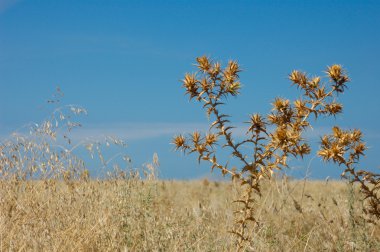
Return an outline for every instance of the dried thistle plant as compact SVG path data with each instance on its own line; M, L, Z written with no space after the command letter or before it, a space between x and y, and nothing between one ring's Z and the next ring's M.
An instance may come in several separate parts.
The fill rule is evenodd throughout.
M272 104L272 111L266 116L255 114L250 116L246 133L246 140L238 141L233 135L233 127L228 119L231 116L221 113L220 108L229 96L238 96L241 86L239 79L240 67L236 61L229 61L226 67L222 69L221 64L204 56L196 59L198 71L194 73L186 73L183 82L183 86L190 98L202 103L208 118L214 118L206 134L196 132L188 136L180 135L174 137L173 142L175 148L187 154L196 153L199 161L208 161L211 165L211 169L220 169L223 175L229 175L231 179L239 183L243 189L239 199L234 200L240 207L235 213L235 225L231 231L236 237L238 250L247 249L254 238L254 231L259 223L255 216L257 197L261 195L260 181L271 178L276 170L282 170L288 167L288 160L290 156L302 158L311 152L310 144L303 138L303 134L307 128L311 127L310 121L312 117L317 118L322 115L329 116L334 116L342 112L343 106L336 101L337 94L344 92L349 79L346 73L339 64L328 67L326 72L329 78L330 85L323 84L321 77L311 77L299 71L293 71L288 78L302 91L302 97L292 102L282 98L276 98ZM353 134L335 129L336 133L332 136L326 136L322 138L322 150L318 153L326 160L330 160L346 166L344 174L349 173L353 176L353 181L359 182L370 204L369 213L379 216L379 197L377 193L379 186L379 176L365 171L356 172L353 166L362 154L365 148L361 140L361 133L357 129ZM219 148L229 148L234 159L240 161L240 168L232 167L220 163L217 154ZM243 152L242 147L248 145L251 152L247 154ZM371 183L374 187L368 187L366 183ZM348 152L349 157L343 157Z
M380 174L376 174L365 170L356 170L356 166L358 163L361 156L363 156L366 148L364 143L362 140L362 133L358 130L343 130L336 126L334 126L332 134L323 136L321 140L321 148L318 154L326 161L331 161L345 168L341 176L348 179L352 183L358 183L362 194L364 195L364 206L363 210L368 216L367 221L374 223L380 220Z

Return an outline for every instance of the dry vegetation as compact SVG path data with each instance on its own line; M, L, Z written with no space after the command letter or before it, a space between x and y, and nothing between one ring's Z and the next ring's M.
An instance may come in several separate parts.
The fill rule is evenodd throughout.
M212 64L206 57L198 58L201 79L197 80L197 74L186 74L184 85L189 96L203 103L208 115L215 119L206 135L196 132L187 137L180 135L174 138L175 146L186 153L197 153L199 160L209 161L212 166L233 179L228 182L203 180L195 181L162 181L157 178L158 156L153 154L153 160L139 168L132 168L131 160L124 152L126 144L115 136L102 139L86 139L76 143L72 141L71 131L82 125L74 118L87 113L85 109L71 105L55 108L50 117L38 124L32 124L27 134L14 134L0 143L0 251L243 251L380 251L380 229L377 221L380 217L379 182L380 175L357 169L359 158L366 149L359 130L348 131L334 126L333 133L322 138L319 154L323 159L339 164L343 169L343 174L348 178L347 182L292 180L286 177L278 177L276 170L286 168L288 156L303 156L310 152L309 144L302 137L303 130L309 126L309 116L334 115L341 112L343 106L336 102L336 93L342 93L348 78L339 66L332 66L327 71L331 79L331 90L326 92L318 77L310 79L303 73L293 71L289 78L304 91L305 99L296 100L292 106L289 100L277 98L273 104L273 111L266 117L257 114L251 115L247 132L247 138L241 142L234 140L227 116L219 112L222 98L239 93L240 85L238 78L239 68L236 62L231 61L223 72L219 63ZM232 167L218 163L217 150L221 147L231 148L232 156L242 162L242 167ZM100 177L92 176L78 149L88 152L90 157L99 163ZM60 89L49 103L58 104L63 95ZM240 146L250 144L254 155L241 152ZM121 151L109 154L106 149Z
M227 229L233 224L233 206L231 202L237 195L239 187L227 182L197 181L186 182L176 181L142 180L137 178L128 180L78 181L69 183L53 181L40 181L18 182L2 181L0 185L1 204L0 215L1 251L187 251L234 251L235 245ZM290 181L286 179L276 179L263 186L263 196L260 201L257 217L262 224L254 237L251 250L260 251L380 251L380 227L363 222L358 192L352 193L349 185L343 182Z
M343 105L338 102L338 96L344 92L350 80L345 70L339 65L333 65L326 68L326 80L318 76L314 77L295 70L289 76L290 81L301 91L300 97L293 101L280 97L275 98L272 104L272 110L266 115L256 113L251 115L247 124L246 135L244 139L237 139L232 130L234 127L230 120L231 116L223 113L222 109L230 96L238 96L241 87L239 74L242 70L236 61L231 61L223 68L221 64L205 56L196 58L197 71L193 73L186 73L183 81L183 87L190 99L200 103L211 121L208 132L202 134L197 131L187 136L181 135L174 136L173 143L176 148L186 154L196 153L199 162L204 161L210 163L212 169L218 169L233 181L240 184L240 194L233 202L239 206L234 212L235 220L230 232L235 236L237 250L240 251L254 248L255 237L263 221L259 220L257 214L261 204L262 191L261 187L266 180L271 180L275 173L289 167L288 158L302 158L311 153L311 147L304 135L305 130L312 128L311 119L337 115L343 112ZM317 154L326 161L332 162L343 168L342 177L347 179L351 184L356 183L360 188L363 212L367 215L365 220L375 224L380 218L380 175L366 170L359 170L358 164L366 149L365 143L362 139L362 134L359 129L347 130L334 126L330 135L321 136L321 146ZM227 163L221 163L220 150L225 147L231 154ZM239 164L231 164L231 160L236 160Z

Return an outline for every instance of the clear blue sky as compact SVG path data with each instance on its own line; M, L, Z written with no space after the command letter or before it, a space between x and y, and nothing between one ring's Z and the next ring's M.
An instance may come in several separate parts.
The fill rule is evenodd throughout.
M294 68L314 74L322 74L328 64L340 63L347 69L352 80L350 87L340 100L344 105L344 113L335 120L324 120L316 126L315 133L322 132L336 123L348 128L361 128L370 148L362 164L366 168L378 171L380 164L380 116L380 81L378 77L380 70L380 1L157 1L105 1L0 0L0 135L4 136L28 122L37 122L47 116L46 101L59 85L65 94L64 102L78 104L86 108L90 114L83 120L83 135L114 134L127 139L129 153L138 165L149 160L155 151L159 154L161 166L161 177L166 178L198 178L210 173L207 165L198 166L194 157L185 157L172 151L171 138L176 133L190 132L207 124L207 119L198 104L189 103L180 82L185 72L194 71L193 65L195 57L205 54L226 63L230 59L237 59L245 71L240 74L243 85L242 95L230 101L226 111L234 115L234 121L239 124L247 119L250 113L258 112L267 113L274 96L294 98L298 95L297 90L290 86L287 76ZM340 168L326 167L314 160L311 164L312 178L323 178L327 176L340 174ZM306 170L300 168L308 164L308 159L296 165L289 173L302 177Z

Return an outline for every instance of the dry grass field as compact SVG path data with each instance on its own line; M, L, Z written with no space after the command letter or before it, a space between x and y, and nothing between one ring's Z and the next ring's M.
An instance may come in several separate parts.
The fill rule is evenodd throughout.
M239 187L229 182L217 182L205 180L191 181L170 181L130 179L126 180L89 180L65 182L58 182L54 180L13 182L9 181L0 181L0 251L231 251L235 250L234 241L227 229L233 224L233 212L235 205L231 203L236 196ZM349 185L343 182L276 179L263 186L263 193L257 215L261 223L247 251L380 251L380 228L364 222L361 218L362 214L359 196Z
M83 140L76 144L71 141L70 132L81 125L72 118L87 113L84 108L70 105L56 108L50 117L41 123L32 125L28 135L14 134L0 143L0 251L320 251L380 251L380 196L380 175L359 169L357 165L366 148L360 130L351 131L333 127L332 134L323 136L318 154L323 159L343 167L342 176L353 182L293 180L285 176L279 177L278 171L289 167L288 157L303 157L311 152L309 144L301 137L304 130L312 125L307 121L311 115L334 115L342 111L342 105L335 102L335 97L345 89L349 78L338 64L328 68L331 89L327 94L319 78L308 79L306 74L296 71L291 72L290 79L303 90L308 101L296 100L292 106L289 100L277 98L267 119L258 114L251 115L246 140L235 141L227 119L228 115L218 113L222 97L238 95L240 89L238 64L232 60L222 72L220 63L213 63L206 57L197 58L199 72L209 76L198 81L195 74L185 74L184 85L187 94L203 103L209 116L213 113L215 121L211 125L208 133L202 134L196 131L189 135L176 135L173 140L174 148L186 154L196 153L198 160L209 162L212 169L217 169L233 181L228 182L203 180L189 181L166 181L157 179L158 155L154 154L152 163L146 163L140 168L134 168L130 158L123 152L127 145L124 141L114 137L107 137L103 140ZM240 169L221 164L216 156L222 147L228 147L232 157L241 163ZM100 174L97 178L91 176L83 157L76 154L82 147L98 165ZM253 153L247 154L240 148L246 144ZM116 154L110 155L111 150L117 150Z

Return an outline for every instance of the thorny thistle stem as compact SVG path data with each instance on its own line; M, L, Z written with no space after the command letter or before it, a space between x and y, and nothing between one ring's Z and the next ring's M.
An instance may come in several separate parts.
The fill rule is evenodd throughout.
M340 166L344 166L344 170L341 176L345 178L349 178L350 183L358 182L360 190L364 196L365 205L363 210L368 216L367 221L374 223L380 219L380 197L379 193L380 187L380 175L363 170L356 170L355 165L359 162L360 156L363 156L366 148L364 143L362 141L362 133L358 130L347 131L343 130L338 127L333 127L333 134L324 136L321 141L321 150L317 153L326 161L332 161Z
M229 116L220 112L220 107L229 96L238 96L241 86L239 78L240 67L236 61L229 61L226 67L222 69L221 64L203 56L196 59L198 71L191 74L187 73L183 81L183 86L190 97L202 103L208 117L214 120L210 125L208 133L203 136L199 132L195 132L189 136L177 135L173 140L176 150L180 150L187 154L198 153L198 161L204 160L211 163L211 169L219 168L223 175L227 174L241 185L242 190L240 198L234 201L240 207L235 213L235 225L231 231L236 237L237 250L247 249L253 240L254 231L259 222L255 217L256 202L255 198L261 195L260 180L271 178L275 170L281 170L288 167L287 161L289 156L304 158L312 149L302 136L306 129L311 126L309 120L312 114L316 118L321 115L334 116L342 112L343 106L336 101L337 94L344 92L349 79L345 72L339 64L328 67L326 72L330 81L329 89L322 83L320 77L309 78L305 73L294 71L289 75L289 79L303 92L302 97L292 103L288 99L276 98L273 103L273 108L270 114L266 116L255 114L251 115L246 133L247 138L242 141L235 141L232 130L234 126L230 126ZM378 193L380 176L364 171L356 171L353 167L357 162L365 149L364 143L360 142L361 132L356 130L350 139L347 134L334 128L335 135L322 137L322 150L318 153L325 160L331 160L347 166L343 174L350 173L353 178L353 183L358 181L369 204L367 212L379 218L380 214ZM240 169L220 164L216 155L218 147L229 147L234 158L241 162ZM253 146L251 155L244 154L240 147L248 144ZM346 160L343 154L350 150L354 150ZM366 186L369 182L373 187ZM224 145L218 145L222 140ZM267 130L270 125L272 130Z

